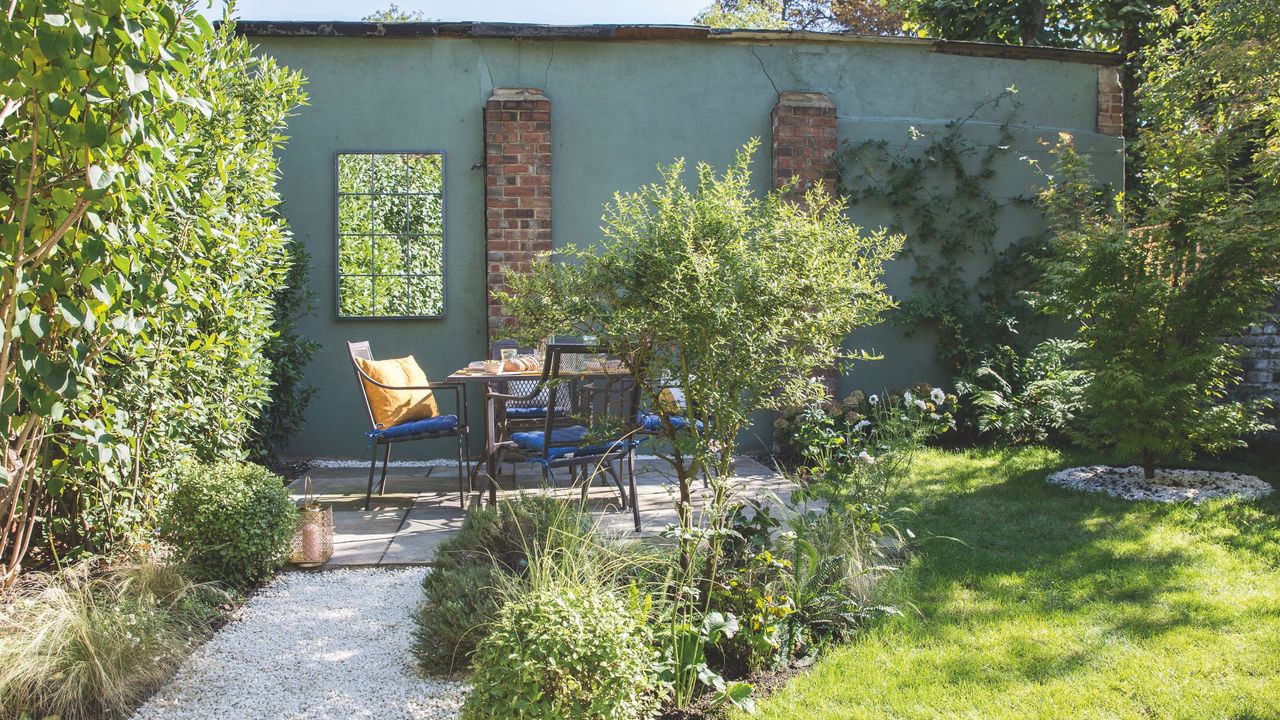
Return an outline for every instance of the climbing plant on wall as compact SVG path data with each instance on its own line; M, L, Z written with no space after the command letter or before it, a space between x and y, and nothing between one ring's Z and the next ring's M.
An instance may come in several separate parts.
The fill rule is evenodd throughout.
M906 234L907 242L903 253L914 265L911 280L914 292L901 300L895 319L910 332L927 327L937 331L936 358L957 374L973 366L990 346L1012 342L1020 326L1031 318L1028 307L1016 297L1034 271L1027 259L1039 252L1043 237L1026 237L1000 250L995 246L1002 215L1009 204L1030 204L1031 198L1001 199L992 192L999 160L1013 152L1010 125L1018 112L1014 87L978 104L969 115L946 123L940 132L926 132L912 126L908 139L900 145L882 139L846 144L837 157L841 189L852 207L871 205L888 209L892 215L891 232ZM970 131L978 114L998 108L1007 110L992 142L979 142ZM965 272L975 258L986 259L976 281L968 279Z

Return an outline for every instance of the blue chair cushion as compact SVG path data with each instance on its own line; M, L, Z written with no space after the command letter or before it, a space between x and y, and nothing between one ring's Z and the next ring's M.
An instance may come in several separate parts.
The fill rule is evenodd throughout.
M663 431L661 417L656 413L642 413L638 414L638 422L645 432L655 433ZM688 422L686 418L682 416L672 416L670 419L672 427L677 431L686 427ZM703 422L697 421L696 426L700 432L703 428Z
M573 456L598 455L638 444L632 440L623 440L605 441L588 445L580 445L589 432L585 426L576 425L552 430L549 446L543 441L545 433L541 431L521 432L513 433L510 438L518 446L528 452L542 456L545 460L553 460Z
M382 439L393 439L427 434L453 432L457 430L459 424L457 416L451 414L410 421L386 428L373 430L368 433L371 438Z
M504 409L507 419L524 419L545 418L547 411L546 406L524 407L517 407L509 406Z

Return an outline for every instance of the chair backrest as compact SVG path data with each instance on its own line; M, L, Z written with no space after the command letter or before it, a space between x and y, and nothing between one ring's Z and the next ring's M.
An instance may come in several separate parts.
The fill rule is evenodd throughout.
M549 343L544 360L544 383L549 407L567 407L572 424L585 424L590 427L607 422L615 423L626 432L635 430L639 400L639 388L629 375L585 375L575 370L567 370L563 361L567 357L585 361L585 356L598 354L599 350L595 347L578 343ZM565 424L565 417L559 413L548 412L545 420L544 437L549 437L556 426ZM575 362L574 366L581 367L582 362Z
M499 391L504 394L513 395L530 395L539 384L537 379L508 380L500 384ZM500 359L502 349L515 349L518 354L525 355L535 354L532 348L522 348L513 340L501 340L493 343L491 347L491 359ZM508 407L548 407L547 393L543 391L528 399L514 400L507 400L504 404Z
M370 361L374 360L369 341L347 342L351 362L370 424L371 429L376 429L377 425L374 419L368 397L364 379L365 375L360 368L356 358Z

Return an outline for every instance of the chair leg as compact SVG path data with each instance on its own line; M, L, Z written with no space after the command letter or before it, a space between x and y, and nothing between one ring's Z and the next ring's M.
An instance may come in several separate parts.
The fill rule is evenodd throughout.
M463 439L466 433L460 433L457 438L457 460L458 484L460 503L460 508L466 509L466 491L465 486L469 481L469 474L464 474L463 463Z
M389 462L391 446L389 442L385 447L384 453L382 470L379 485L379 496L383 495L385 491L386 478Z
M635 531L638 533L641 532L641 522L639 510L635 470L635 452L634 448L627 456L628 479L630 494L630 503L633 515Z
M368 484L366 495L366 500L364 506L365 511L369 511L375 472L377 464L377 454L378 448L376 444L372 444Z
M628 500L627 491L623 481L623 470L622 465L623 461L619 459L618 463L619 467L616 472L611 462L605 465L601 474L608 476L602 480L604 486L608 487L608 478L611 477L616 488L620 496L620 509L624 510L628 509Z

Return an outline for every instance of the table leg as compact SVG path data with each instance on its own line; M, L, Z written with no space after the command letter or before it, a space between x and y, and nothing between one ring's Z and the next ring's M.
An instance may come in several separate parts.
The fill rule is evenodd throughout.
M497 446L497 423L496 419L497 401L489 392L486 385L486 406L485 410L486 422L486 471L488 478L488 487L491 506L497 504L497 475L498 469Z

